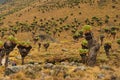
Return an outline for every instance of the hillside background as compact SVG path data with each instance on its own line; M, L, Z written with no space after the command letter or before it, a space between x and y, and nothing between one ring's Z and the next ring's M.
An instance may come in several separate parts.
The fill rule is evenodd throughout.
M14 74L10 73L11 75L4 77L4 66L0 66L0 79L3 80L5 77L5 80L12 80L10 79L17 80L40 80L38 79L45 80L120 80L120 47L117 43L117 40L120 39L120 0L0 0L0 3L5 3L0 5L0 39L4 42L5 42L9 35L13 35L20 41L31 41L32 49L29 54L25 59L25 64L22 68L28 67L27 68L29 69L21 70L21 71ZM91 25L92 27L92 31L95 39L99 42L101 41L99 39L101 34L104 34L105 38L103 44L107 41L110 41L112 44L112 48L110 51L110 58L107 57L104 50L104 46L102 45L98 54L96 66L94 67L89 67L81 63L81 59L79 51L79 48L81 48L81 41L84 40L83 37L79 37L81 32L84 25ZM16 62L18 66L16 67L21 68L21 56L20 57L19 51L16 46L16 48L10 53L10 61L14 61ZM109 31L113 28L114 28L118 29L116 35L115 40L112 35L111 37L110 34L112 33L106 33L105 30ZM46 43L47 42L51 43L47 51L45 51L43 44ZM42 45L39 51L38 49L38 43L42 43ZM34 40L35 38L39 38L37 42L35 44ZM28 64L32 64L32 66L30 65ZM77 39L75 38L78 37Z

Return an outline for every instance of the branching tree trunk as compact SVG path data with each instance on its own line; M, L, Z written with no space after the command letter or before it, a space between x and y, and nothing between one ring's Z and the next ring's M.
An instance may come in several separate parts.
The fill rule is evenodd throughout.
M49 43L47 43L43 44L44 47L46 51L47 51L47 50L50 45Z
M41 43L38 43L38 51L40 51L41 45Z
M24 60L26 56L27 56L30 51L32 47L33 46L28 46L18 45L17 47L19 50L20 54L22 58L22 65L24 65Z
M0 65L2 65L2 60L5 55L5 50L6 49L2 48L0 50Z
M87 61L87 57L85 52L84 54L80 54L82 61L83 64L86 64Z
M97 54L100 48L100 44L98 43L94 40L93 43L92 48L91 46L90 50L87 63L88 66L94 66L96 62Z
M88 42L88 48L90 49L93 42L93 33L91 32L87 32L89 33L85 33L85 38Z
M104 35L100 35L101 47L103 43L103 41L105 37Z
M111 45L106 43L104 45L104 49L107 57L109 57L110 53L109 50L111 49Z
M85 34L85 38L88 42L88 46L89 52L87 61L87 65L90 66L94 66L96 62L96 60L97 54L100 48L100 44L95 40L94 39L93 33L90 31L86 33Z
M6 56L5 65L6 68L8 65L8 61L10 52L13 51L14 47L15 49L16 43L14 43L10 41L6 41L4 44L5 51L6 55L5 53Z

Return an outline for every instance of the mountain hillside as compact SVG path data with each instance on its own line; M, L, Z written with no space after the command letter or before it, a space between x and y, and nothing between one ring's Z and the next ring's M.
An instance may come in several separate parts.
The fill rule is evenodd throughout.
M120 80L120 0L13 0L0 5L0 63L2 59L2 62L0 68L1 73L0 74L0 80ZM7 45L3 45L4 43L9 44Z
M0 4L12 1L13 0L0 0Z

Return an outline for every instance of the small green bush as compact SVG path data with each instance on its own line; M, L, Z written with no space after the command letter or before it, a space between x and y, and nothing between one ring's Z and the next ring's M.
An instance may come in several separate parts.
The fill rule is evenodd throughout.
M81 44L85 46L89 43L88 42L87 40L83 40Z
M75 32L75 35L74 33L73 38L79 38L80 36L81 35L77 32Z
M116 31L111 31L111 34L116 34Z
M117 42L120 46L120 39L118 39Z
M112 44L111 41L106 41L105 44L106 46L107 44L110 45Z
M83 25L83 30L86 31L90 31L92 29L90 25L85 25L84 27Z
M15 36L10 35L8 38L8 40L12 41L13 42L17 42L17 38L13 37Z
M80 48L79 51L80 54L85 54L83 53L87 54L89 50L88 49L84 49Z
M4 44L1 40L0 42L0 46L1 48Z
M110 30L108 28L104 28L104 30L107 34Z
M18 44L23 46L27 46L26 47L31 45L31 42L29 41L19 41Z

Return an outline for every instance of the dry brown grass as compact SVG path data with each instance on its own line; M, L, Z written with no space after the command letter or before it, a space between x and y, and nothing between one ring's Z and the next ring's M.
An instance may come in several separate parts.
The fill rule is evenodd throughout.
M44 3L40 3L36 2L35 3L13 14L6 16L4 20L3 19L4 25L0 27L7 27L10 25L15 24L16 21L22 22L26 22L27 21L29 23L33 22L33 17L36 16L38 20L42 18L50 19L50 18L54 17L55 19L67 16L68 14L69 18L65 23L68 24L75 18L78 18L84 25L84 22L83 22L86 18L90 18L94 16L105 18L105 15L109 15L110 17L110 24L114 24L113 21L116 18L114 17L120 13L119 7L120 9L120 5L116 4L117 9L112 9L112 7L113 3L111 3L107 6L100 8L96 7L96 3L95 5L91 7L90 5L86 4L79 4L80 8L76 7L72 9L68 8L62 8L57 10L53 10L49 12L43 13L39 12L36 7L34 9L33 6L34 5L38 6ZM73 42L73 40L71 36L71 32L67 31L63 31L60 37L56 37L59 42L60 43L51 43L49 47L47 53L45 50L42 46L39 52L37 49L38 45L33 45L33 49L31 50L30 55L25 58L25 63L28 63L32 61L35 62L40 62L44 63L46 60L55 61L53 60L59 61L64 59L66 60L70 58L70 59L72 58L73 60L80 59L78 50L81 46L81 39L77 42ZM104 70L102 71L101 71L99 67L90 68L86 71L79 71L75 73L75 72L72 71L76 68L71 66L69 69L68 74L69 74L73 77L71 78L66 78L66 80L79 80L79 77L81 77L81 80L96 80L96 74L99 73L104 73L106 74L105 78L108 80L109 80L110 76L109 72ZM103 47L101 47L100 54L98 54L98 65L102 65L101 62L104 62L109 64L115 69L114 73L118 75L116 76L120 76L119 74L120 72L119 68L112 66L112 62L113 63L116 61L115 56L110 57L115 60L110 62L109 60L105 55L105 51L104 53ZM34 75L26 76L25 73L26 72L19 72L19 73L11 75L10 78L14 80L32 80L26 77L34 77L39 79L41 76L40 74L36 75L32 76ZM28 33L24 32L26 33L20 33L15 36L20 40L25 40L32 39L31 34L32 33ZM21 60L16 59L15 56L21 56L16 48L10 55L10 60L16 61L17 65L21 64ZM57 77L55 76L48 76L44 79L47 80L64 80L63 77L63 73L60 73ZM112 48L114 51L119 50L118 45L116 42L116 40L114 40L111 38L106 38L106 40L108 40L112 41L112 44L113 48ZM97 38L99 34L97 31L99 28L97 25L94 29L93 27L93 32L96 38ZM3 77L4 71L3 73L4 67L0 67L0 77ZM49 70L43 70L44 73L48 74L49 72ZM117 34L117 38L120 38L120 32L118 33ZM62 49L67 49L67 52L62 51ZM23 15L21 17L15 16L18 15L21 14ZM117 25L120 21L120 19L117 19ZM103 25L102 28L106 27L106 25ZM30 9L31 7L31 9L29 12L26 10ZM79 16L79 12L82 12L81 16L80 14ZM71 13L73 13L73 16L70 16ZM119 64L118 62L117 64ZM112 52L111 53L112 55Z

